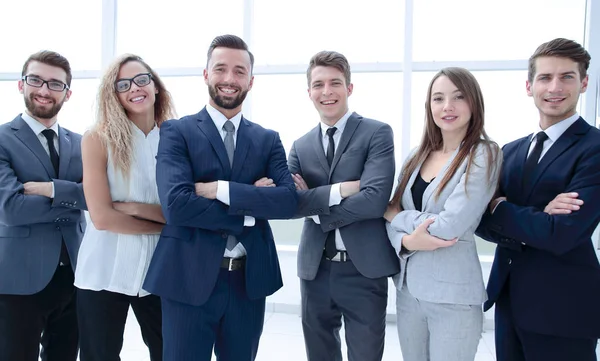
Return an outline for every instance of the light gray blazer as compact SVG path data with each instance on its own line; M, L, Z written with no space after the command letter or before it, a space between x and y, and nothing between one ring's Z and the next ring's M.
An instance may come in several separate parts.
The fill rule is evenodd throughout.
M387 231L392 245L400 256L401 272L394 280L398 289L402 287L405 275L409 291L416 298L430 302L475 305L482 303L487 299L474 237L474 233L486 208L495 192L502 158L496 145L491 146L496 152L494 164L488 165L487 147L480 144L477 147L467 183L466 174L468 158L462 163L436 199L436 195L439 186L460 148L455 151L437 176L426 189L423 195L423 212L415 210L411 189L420 170L421 164L412 174L402 196L401 204L403 211L396 216L391 223L386 222ZM423 251L409 252L401 247L402 236L412 233L426 218L435 218L435 222L429 226L428 230L431 235L448 240L458 237L458 242L453 246L432 251ZM488 177L488 169L492 166L491 179Z

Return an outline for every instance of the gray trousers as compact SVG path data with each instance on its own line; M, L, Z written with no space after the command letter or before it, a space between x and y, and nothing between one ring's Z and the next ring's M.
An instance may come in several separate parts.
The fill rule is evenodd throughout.
M397 326L403 361L474 361L482 331L483 321L482 305L468 305L433 303L416 299L410 293L405 283L401 290L397 290Z

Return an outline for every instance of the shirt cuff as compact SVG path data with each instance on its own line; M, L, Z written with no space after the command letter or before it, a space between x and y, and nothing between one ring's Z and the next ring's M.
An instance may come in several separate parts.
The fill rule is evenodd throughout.
M501 203L505 201L506 200L502 200L498 202L492 210L491 212L492 216L493 214L497 208Z
M308 218L312 219L316 224L320 224L320 218L319 220L318 216L309 216Z
M229 188L229 182L227 181L223 181L219 180L218 182L217 180L217 186L216 199L225 204L229 206L230 205Z
M53 181L49 183L51 183L52 192L51 190L51 196L50 198L54 199L55 197L55 192L54 183Z
M340 187L341 187L341 183L336 183L331 186L329 202L329 207L333 206L338 205L341 203L342 199Z
M245 216L244 219L244 226L247 227L253 227L255 224L255 218L251 216Z

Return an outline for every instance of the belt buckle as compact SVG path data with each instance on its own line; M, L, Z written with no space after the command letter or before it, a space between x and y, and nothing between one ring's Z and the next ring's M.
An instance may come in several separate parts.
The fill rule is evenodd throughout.
M233 263L234 259L233 258L229 258L228 266L227 270L228 268L228 271L233 271Z

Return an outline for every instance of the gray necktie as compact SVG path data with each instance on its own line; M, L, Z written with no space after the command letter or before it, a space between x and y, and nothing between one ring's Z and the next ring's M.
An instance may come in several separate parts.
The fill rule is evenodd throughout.
M223 126L223 130L227 131L224 139L224 143L231 166L233 162L235 148L234 141L235 127L233 123L228 119ZM228 235L226 247L230 251L238 244L236 237L232 235Z

